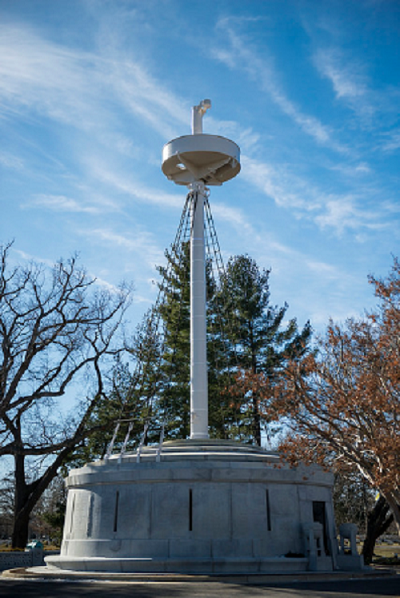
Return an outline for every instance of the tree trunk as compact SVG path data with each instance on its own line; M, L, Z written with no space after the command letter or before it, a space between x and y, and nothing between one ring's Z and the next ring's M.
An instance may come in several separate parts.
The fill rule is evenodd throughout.
M366 565L372 562L376 540L385 532L393 521L393 514L389 513L390 509L389 505L385 499L381 496L375 504L371 512L368 513L367 520L367 530L365 539L363 544L362 553Z
M71 446L65 447L57 456L41 477L38 478L33 482L27 485L25 477L25 456L22 454L15 455L15 488L14 511L14 523L12 537L12 547L17 548L24 549L28 540L29 526L29 522L32 511L43 493L57 474L58 469L74 449L75 444L72 442Z
M390 492L389 492L384 495L387 502L393 515L393 517L397 530L398 535L400 535L400 509L399 505L396 500L396 497Z
M259 411L258 398L257 394L253 392L253 420L252 424L253 432L253 438L257 446L261 447L261 420Z
M13 530L12 535L12 549L25 549L28 539L29 531L29 524L30 514L25 512L16 515L14 522Z
M14 508L14 522L12 536L12 548L24 549L27 543L28 535L29 517L30 513L26 511L25 507L28 497L28 490L25 479L25 464L23 455L16 455L14 459L15 465L15 485Z

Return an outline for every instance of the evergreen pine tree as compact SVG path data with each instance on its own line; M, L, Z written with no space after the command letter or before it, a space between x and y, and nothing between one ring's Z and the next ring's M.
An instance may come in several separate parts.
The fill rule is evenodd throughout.
M311 327L308 322L299 333L296 320L292 319L284 326L284 319L288 307L286 303L281 307L270 305L269 270L260 269L253 258L246 255L231 257L227 265L226 276L222 281L220 292L220 302L224 306L225 318L230 321L230 326L226 326L230 336L231 364L235 363L239 373L233 393L240 415L238 430L238 436L250 440L260 446L263 426L267 423L262 417L262 408L258 386L266 381L271 385L289 358L295 359L303 355L307 349L311 334Z

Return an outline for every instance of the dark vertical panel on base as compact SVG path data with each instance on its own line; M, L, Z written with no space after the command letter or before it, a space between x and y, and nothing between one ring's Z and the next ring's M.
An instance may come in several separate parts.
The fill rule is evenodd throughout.
M193 529L193 496L192 489L189 489L189 514L188 512L189 518L189 531L192 531Z
M86 534L89 538L92 534L93 513L93 508L94 498L93 494L89 494L88 508L87 523L87 527Z
M71 535L73 528L73 522L75 506L76 496L75 492L74 492L72 500L71 512L70 517L70 527L69 532Z
M116 532L117 532L118 522L118 517L119 499L119 491L117 491L116 494L115 504L114 519L114 527L113 531Z
M271 519L270 506L269 491L270 490L266 489L266 506L267 526L267 530L270 531L271 531Z

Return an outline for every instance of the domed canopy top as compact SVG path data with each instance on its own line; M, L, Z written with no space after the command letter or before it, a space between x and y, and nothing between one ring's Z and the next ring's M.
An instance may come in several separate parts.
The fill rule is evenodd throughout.
M195 134L180 137L171 141L164 146L162 157L162 169L167 178L180 185L188 185L201 180L208 185L220 185L236 176L240 170L240 150L237 144L230 140L220 136L204 134Z

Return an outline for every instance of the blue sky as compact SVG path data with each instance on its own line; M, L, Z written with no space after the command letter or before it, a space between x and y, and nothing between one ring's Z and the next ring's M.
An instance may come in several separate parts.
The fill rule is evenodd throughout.
M103 0L0 0L0 243L15 238L11 259L17 263L29 258L49 263L78 251L83 265L102 284L111 288L123 279L135 283L134 301L130 316L133 327L155 299L155 265L162 263L164 250L174 238L186 192L165 178L160 168L162 146L173 138L190 133L191 107L204 98L212 98L212 108L204 118L204 132L227 136L241 146L242 170L237 178L211 191L210 201L224 257L248 252L261 267L271 268L271 301L275 304L289 303L288 315L303 325L308 318L320 333L330 317L339 322L375 305L367 274L387 275L394 255L400 255L400 154L400 3L393 1L341 1Z

